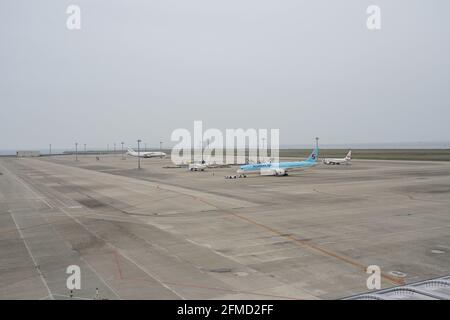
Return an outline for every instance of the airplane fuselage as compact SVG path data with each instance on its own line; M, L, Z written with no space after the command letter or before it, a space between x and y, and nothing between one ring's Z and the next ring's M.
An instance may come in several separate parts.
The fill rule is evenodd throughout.
M337 159L324 159L321 161L325 164L331 165L348 164L350 163L350 159L343 158L339 158Z
M237 173L242 174L258 173L262 175L286 175L288 170L291 171L297 169L303 169L315 166L318 162L310 161L296 161L294 162L288 162L270 163L250 164L241 166Z
M156 157L163 158L167 155L163 152L140 152L128 151L127 153L128 155L136 157L149 158Z
M326 158L322 160L323 163L327 165L335 165L346 164L350 164L351 162L352 156L352 152L353 151L349 150L345 158Z
M262 175L283 176L288 174L288 171L310 168L316 165L319 153L317 145L316 147L307 159L302 161L279 162L275 163L268 162L262 163L242 165L236 173L244 175L252 173L258 173Z

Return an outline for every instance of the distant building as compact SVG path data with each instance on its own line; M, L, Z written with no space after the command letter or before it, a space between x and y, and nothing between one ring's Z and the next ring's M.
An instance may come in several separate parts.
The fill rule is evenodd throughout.
M16 154L17 157L39 157L40 155L40 151L17 151Z

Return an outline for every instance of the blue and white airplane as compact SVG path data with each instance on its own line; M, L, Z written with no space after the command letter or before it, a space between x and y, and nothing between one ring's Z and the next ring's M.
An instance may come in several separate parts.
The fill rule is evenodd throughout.
M312 167L316 165L319 153L319 149L317 146L312 152L310 156L304 161L286 162L273 163L269 162L256 164L250 164L241 166L237 172L239 174L244 175L252 173L258 173L262 175L283 176L288 174L288 171L299 169L304 169Z

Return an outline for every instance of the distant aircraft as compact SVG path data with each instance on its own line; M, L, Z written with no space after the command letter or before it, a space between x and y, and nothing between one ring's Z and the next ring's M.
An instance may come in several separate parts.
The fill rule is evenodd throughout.
M349 150L345 158L327 158L322 160L323 163L327 165L334 165L347 164L351 164L352 156L352 152L353 151Z
M312 152L310 156L304 161L286 162L273 163L269 162L256 164L250 164L241 166L237 173L245 176L247 174L254 173L258 173L262 175L283 176L288 174L288 171L299 169L305 169L316 165L319 153L319 149L317 146Z
M205 163L199 162L189 163L188 170L191 171L203 171L209 166Z
M166 153L162 152L141 152L143 151L137 152L133 150L133 149L129 147L127 151L127 154L131 156L138 157L147 158L158 157L162 158L166 157Z
M214 160L212 163L209 155L207 159L208 160L202 160L191 162L188 165L188 170L191 171L203 171L208 168L219 168L224 165L220 164L217 164Z

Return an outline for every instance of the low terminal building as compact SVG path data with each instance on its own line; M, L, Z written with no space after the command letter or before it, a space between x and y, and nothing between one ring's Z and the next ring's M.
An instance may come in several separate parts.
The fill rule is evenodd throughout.
M40 155L40 151L31 151L26 150L22 151L17 151L16 154L17 157L39 157Z

